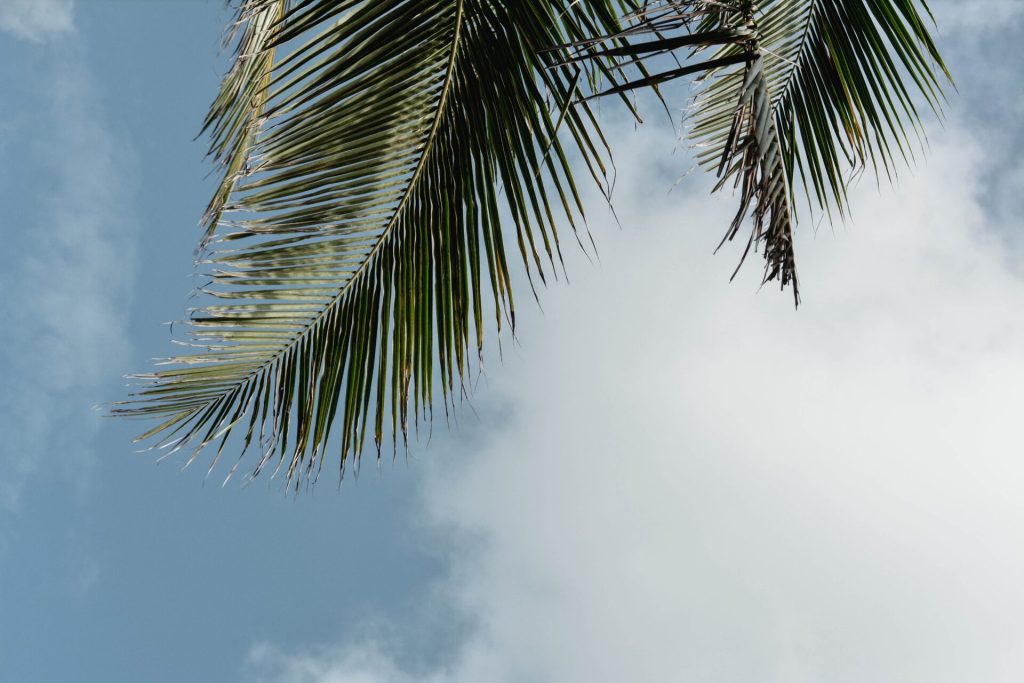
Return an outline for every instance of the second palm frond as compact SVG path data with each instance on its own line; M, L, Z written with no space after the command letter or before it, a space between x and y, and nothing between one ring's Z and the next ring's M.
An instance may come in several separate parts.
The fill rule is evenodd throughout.
M950 78L926 25L932 18L924 0L669 0L651 0L627 17L629 25L618 33L568 46L569 55L557 63L581 63L598 58L615 58L624 65L664 63L668 55L678 58L665 67L598 91L594 95L619 93L687 76L695 79L698 90L690 109L689 139L697 146L697 161L719 177L714 190L737 188L740 205L722 241L734 239L749 215L753 225L740 263L751 249L762 251L765 261L764 280L791 286L795 300L800 302L793 241L795 184L798 180L814 208L845 213L849 180L866 168L891 178L899 164L910 159L923 136L919 113L922 106L938 114L943 101L942 84Z

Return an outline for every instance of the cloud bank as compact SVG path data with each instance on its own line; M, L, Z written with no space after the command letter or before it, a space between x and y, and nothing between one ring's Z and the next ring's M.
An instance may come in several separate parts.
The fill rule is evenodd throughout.
M706 180L693 175L671 196L661 192L690 162L667 156L665 130L616 130L621 233L608 221L593 221L603 262L570 264L573 285L544 292L544 316L524 306L520 347L506 348L504 365L492 364L474 403L481 420L466 416L459 433L436 440L420 461L428 471L423 497L426 537L443 545L448 574L423 601L435 621L395 622L392 632L347 633L340 643L300 651L263 643L251 651L244 678L269 683L405 683L693 681L1008 682L1024 679L1024 507L1019 410L1024 401L1024 281L1011 235L1021 233L1013 153L1022 143L1015 121L1021 98L985 53L986 35L1021 23L1020 3L991 0L969 4L939 2L940 26L952 27L950 60L963 90L974 98L941 130L932 130L929 158L890 192L865 181L853 193L853 223L817 229L806 219L797 239L805 305L794 313L789 295L758 288L754 261L728 286L737 247L710 256L733 205L706 198ZM415 635L446 621L468 625L457 647L424 657Z
M481 423L430 449L425 504L432 526L454 539L444 597L452 616L472 623L471 633L453 658L426 672L402 664L401 643L351 641L335 650L295 653L262 646L251 655L251 671L277 683L684 680L689 681L1017 681L1024 675L1024 551L1020 531L1024 516L1018 411L1024 400L1024 281L1014 274L979 201L984 152L956 125L934 134L929 162L890 193L865 183L855 192L855 226L816 234L805 224L799 246L806 304L794 313L789 295L756 290L756 264L735 283L726 285L736 251L709 256L732 205L701 194L664 196L649 189L665 186L664 131L642 133L632 151L620 155L620 211L631 230L597 224L602 266L575 265L573 286L547 291L544 314L523 324L523 347L494 370L476 405Z

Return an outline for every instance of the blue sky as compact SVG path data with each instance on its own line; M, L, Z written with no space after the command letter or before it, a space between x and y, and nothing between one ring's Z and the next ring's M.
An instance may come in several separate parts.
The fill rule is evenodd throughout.
M266 479L242 487L135 452L128 442L136 425L101 419L92 406L123 395L122 375L169 351L166 321L183 316L199 217L214 186L196 131L226 63L217 51L226 14L215 1L2 0L0 12L0 177L5 209L0 278L5 294L0 349L0 681L371 683L582 680L807 681L1019 681L1024 675L1024 509L1018 416L1024 395L1024 336L1019 197L1024 178L1024 59L999 48L1024 38L1024 10L1015 0L936 3L944 46L960 86L944 126L930 126L930 155L891 190L863 180L854 192L854 221L831 229L804 222L799 239L805 304L795 313L788 296L756 288L756 267L728 286L733 254L710 257L732 204L707 200L707 182L696 173L666 192L691 163L669 128L656 122L636 133L612 116L619 174L617 206L623 229L599 211L590 217L601 263L570 256L571 286L555 285L543 294L544 312L524 306L520 346L506 345L504 364L492 357L469 410L450 433L440 423L409 458L294 498Z
M379 611L416 609L416 591L439 566L415 527L416 470L400 466L347 481L341 495L331 484L293 501L268 481L222 489L198 469L182 474L173 462L155 466L153 454L137 454L128 441L139 425L102 420L92 406L124 395L122 375L147 367L149 358L169 352L166 321L181 318L191 284L189 276L199 217L211 188L200 142L192 142L223 65L217 52L225 15L219 2L86 2L73 6L73 27L37 43L2 33L4 102L2 108L4 196L11 209L4 221L5 236L15 244L2 255L7 314L20 324L4 329L3 503L0 513L0 681L235 681L251 644L264 640L297 645L342 635Z

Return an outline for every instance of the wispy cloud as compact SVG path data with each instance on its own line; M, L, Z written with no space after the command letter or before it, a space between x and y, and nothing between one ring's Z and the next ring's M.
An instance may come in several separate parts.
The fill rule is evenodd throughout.
M1024 233L1013 229L1019 214L1019 189L1024 183L1024 135L1015 134L1024 115L1024 90L1021 86L1021 59L1005 50L1005 44L1017 44L1024 35L1024 3L1017 0L975 0L969 3L941 0L935 7L937 20L953 58L949 61L960 92L952 104L963 112L965 125L971 126L973 135L986 151L982 199L996 221L1003 224L1003 238L1016 251L1018 263L1024 255Z
M73 10L73 0L4 0L0 7L0 31L5 31L17 37L36 43L42 43L60 36L74 31Z
M295 683L444 683L446 679L439 673L424 679L400 670L392 659L382 653L381 649L372 643L363 643L359 648L347 648L340 651L324 650L289 656L269 645L256 646L248 655L247 666L261 676L266 675L271 680Z
M958 0L939 0L932 3L939 26L948 34L976 34L1000 28L1004 28L1024 18L1024 5L1018 0L972 0L965 2Z
M0 398L0 425L3 475L0 479L0 508L15 510L27 479L43 464L52 471L67 474L77 483L88 480L91 442L100 425L91 406L101 400L100 390L118 371L117 363L127 350L126 310L134 271L135 238L129 198L131 188L130 157L108 128L94 89L94 80L74 44L57 48L37 79L42 85L30 116L23 116L3 134L18 137L21 144L4 146L4 163L33 179L30 194L16 198L18 225L5 220L10 248L4 256L0 284L4 292L4 320L0 366L4 371L4 389Z

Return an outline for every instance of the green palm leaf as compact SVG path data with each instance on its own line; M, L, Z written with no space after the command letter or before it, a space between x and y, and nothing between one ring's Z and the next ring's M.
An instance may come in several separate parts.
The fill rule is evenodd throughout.
M236 59L206 120L213 156L224 166L225 174L204 218L211 283L203 292L214 301L192 314L190 342L196 353L168 359L171 368L139 376L142 386L113 412L159 420L141 439L156 437L169 450L191 449L190 463L204 446L219 441L214 463L232 433L239 435L243 452L255 443L261 452L252 474L275 462L292 482L320 472L329 438L337 432L341 466L362 451L368 429L379 448L387 433L407 435L409 416L428 415L435 378L444 390L445 408L458 394L483 344L486 298L492 299L496 324L515 321L511 277L498 215L507 210L514 227L516 247L532 277L546 278L560 260L557 223L564 218L575 231L583 212L570 171L569 155L578 154L596 180L604 182L604 144L586 107L569 107L579 80L597 77L572 65L546 69L540 51L555 45L617 30L618 0L516 0L244 0L237 11Z
M918 8L930 17L924 0L710 0L654 0L631 16L633 26L611 37L631 42L595 50L596 40L580 42L564 64L602 57L650 60L682 47L690 51L686 62L609 88L597 94L617 93L695 74L703 86L694 101L690 138L699 146L698 161L719 175L716 191L731 184L739 189L740 207L722 242L734 238L748 212L754 219L744 258L751 248L763 250L766 262L764 282L778 279L783 287L792 283L795 300L799 301L793 245L794 213L794 178L799 177L810 200L827 211L832 207L844 214L849 177L868 167L891 177L898 161L912 157L912 137L921 137L918 102L938 113L942 99L940 79L950 78Z

